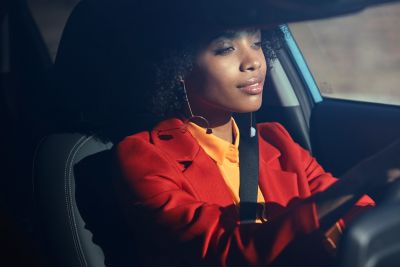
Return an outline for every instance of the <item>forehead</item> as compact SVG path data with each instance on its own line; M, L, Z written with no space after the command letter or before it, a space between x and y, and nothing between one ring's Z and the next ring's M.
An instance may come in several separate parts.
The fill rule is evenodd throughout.
M255 28L245 28L247 29L227 30L223 31L213 35L208 38L206 42L207 46L215 44L229 40L234 40L234 39L250 37L256 36L260 36L261 32L259 29Z
M216 35L214 39L226 38L227 39L234 39L243 36L250 36L260 34L260 30L257 28L244 28L246 29L227 30L220 33L217 36Z
M258 28L243 28L239 29L231 29L220 31L204 31L198 34L193 40L189 41L191 39L186 39L187 43L187 47L192 47L191 51L193 51L195 55L202 52L207 49L214 46L224 42L238 38L250 36L252 37L254 36L261 37L261 30Z

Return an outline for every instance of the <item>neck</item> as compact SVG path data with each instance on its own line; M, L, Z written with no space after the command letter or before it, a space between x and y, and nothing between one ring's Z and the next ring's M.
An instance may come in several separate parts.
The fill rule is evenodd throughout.
M213 134L218 137L230 143L233 143L232 128L232 121L230 118L227 122L218 126L212 127Z

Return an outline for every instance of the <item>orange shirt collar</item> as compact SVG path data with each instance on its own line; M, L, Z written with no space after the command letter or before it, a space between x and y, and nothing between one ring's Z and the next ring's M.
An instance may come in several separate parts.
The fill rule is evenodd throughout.
M231 117L233 135L234 139L234 143L232 144L218 137L213 134L207 134L205 129L192 122L188 122L188 130L198 142L199 144L212 159L217 162L221 166L226 158L232 162L239 162L239 158L238 149L239 145L240 133L235 120Z

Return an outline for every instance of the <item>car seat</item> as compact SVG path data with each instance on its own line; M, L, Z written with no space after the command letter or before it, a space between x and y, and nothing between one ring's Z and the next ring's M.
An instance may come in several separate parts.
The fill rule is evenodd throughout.
M33 168L34 182L34 190L38 218L38 224L43 235L43 248L52 266L78 267L125 266L138 266L140 249L134 244L132 236L122 214L119 209L112 182L113 172L112 168L113 158L112 154L113 142L100 140L96 135L89 135L82 133L61 133L47 136L39 145L35 155Z
M77 177L76 172L79 164L84 165L86 160L98 157L107 158L112 147L112 143L104 143L97 140L92 136L86 136L82 134L71 133L48 136L40 143L34 161L34 188L40 228L44 238L44 248L52 266L105 266L103 250L93 241L93 235L81 214L76 198L78 188L76 184ZM100 183L104 183L109 172L105 163L99 162L93 169L97 171L92 175L96 180L93 189ZM105 201L105 198L94 194L92 200L98 202ZM104 218L108 218L109 214Z
M141 252L132 241L133 239L118 206L112 183L112 146L122 136L133 133L148 127L154 123L150 116L128 116L130 121L125 124L129 129L114 127L105 132L97 129L109 127L107 114L118 108L118 103L110 108L108 102L113 102L100 87L106 84L100 72L108 72L106 56L109 47L111 34L109 21L103 19L107 14L107 10L102 6L90 1L82 1L74 9L68 21L60 43L53 73L55 76L54 89L58 93L52 100L58 108L57 129L55 133L44 138L38 145L33 162L33 171L34 191L38 230L41 234L43 250L50 266L63 266L67 267L135 266L139 265L137 254ZM105 27L92 27L97 23L104 23Z

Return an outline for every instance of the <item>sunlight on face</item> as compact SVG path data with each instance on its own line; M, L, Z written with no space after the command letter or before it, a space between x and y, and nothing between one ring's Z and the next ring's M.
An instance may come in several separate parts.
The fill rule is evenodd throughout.
M250 112L258 110L261 106L262 100L263 87L267 68L265 59L261 45L261 30L247 29L236 31L230 31L226 32L214 39L198 53L193 71L186 78L187 87L189 98L193 107L198 114L214 114L220 112Z

